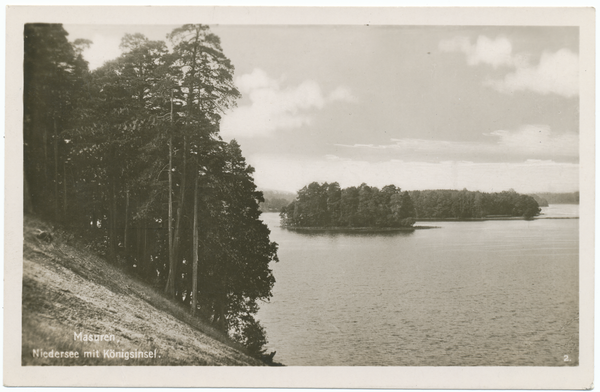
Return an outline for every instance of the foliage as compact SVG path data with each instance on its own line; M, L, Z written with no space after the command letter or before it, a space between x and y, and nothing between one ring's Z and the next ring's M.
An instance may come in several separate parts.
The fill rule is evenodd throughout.
M487 193L476 191L469 191L465 189L461 191L453 190L435 190L411 191L410 195L415 207L417 219L461 219L482 218L492 216L521 216L528 218L538 215L540 211L538 204L531 196L519 194L511 190L497 193Z
M264 347L267 343L266 334L265 329L250 315L240 318L240 325L235 328L233 335L235 338L247 348L249 354L254 357L259 358L264 355L266 351Z
M528 196L530 196L537 202L540 207L548 207L549 205L548 201L546 199L535 194L532 194Z
M358 187L352 187L341 189L337 182L321 184L314 182L299 190L297 199L282 209L280 216L284 226L295 227L411 227L414 223L415 210L410 195L393 185L389 185L380 190L376 187L371 187L363 183Z
M469 219L496 216L519 216L530 218L538 215L541 211L535 199L531 196L519 194L511 190L497 193L472 192L465 189L461 191L453 190L431 190L403 192L394 185L385 186L380 190L376 187L370 187L364 183L359 186L340 189L338 183L320 184L313 182L299 191L296 199L282 209L281 216L282 225L295 227L412 227L417 219Z
M218 136L221 114L241 96L233 84L234 67L223 53L219 38L205 25L184 25L170 33L171 51L163 41L153 41L140 34L125 34L121 44L122 55L90 73L81 54L90 41L80 40L69 43L63 26L36 24L25 27L25 62L24 120L26 207L55 222L71 228L115 262L158 288L165 287L172 298L188 306L195 295L199 309L216 327L226 332L243 331L239 338L258 350L264 344L253 316L258 310L257 301L271 298L274 279L268 263L277 260L277 245L269 240L269 230L260 219L259 204L264 201L253 180L253 168L247 165L237 142L226 143ZM199 258L198 274L193 276L191 262L196 242ZM199 219L198 242L191 227L196 209ZM199 282L197 293L191 293L194 278Z
M68 179L69 169L67 157L69 146L62 134L63 130L69 128L74 120L72 114L78 107L79 103L86 93L85 86L87 71L87 64L77 52L67 38L68 34L60 24L25 24L24 33L24 92L23 99L24 109L23 126L25 167L24 165L25 199L25 208L47 218L59 220L66 210L64 183Z

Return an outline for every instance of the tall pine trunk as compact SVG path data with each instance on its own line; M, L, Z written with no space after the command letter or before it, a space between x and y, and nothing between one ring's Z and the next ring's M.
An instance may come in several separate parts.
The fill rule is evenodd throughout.
M48 137L47 122L46 120L43 126L43 141L44 157L43 168L44 172L43 183L43 189L47 187L49 182L48 175L48 169L49 165L48 156Z
M110 207L109 222L109 233L110 241L109 239L110 253L110 257L113 262L117 261L116 260L117 234L117 227L116 220L117 214L116 201L116 197L115 182L113 179L111 187Z
M136 245L135 250L137 265L139 269L139 271L142 271L145 266L145 265L142 258L142 230L140 222L138 221L137 225L135 225Z
M128 246L128 229L129 199L129 189L127 189L126 192L126 198L125 213L124 234L124 246L125 252L127 252Z
M172 273L173 277L172 284L173 285L172 294L174 296L176 292L176 285L175 276L177 276L177 272L179 261L179 246L180 242L182 218L185 204L185 199L187 168L187 136L184 129L183 143L183 147L182 151L183 155L183 169L181 170L180 193L179 202L176 213L176 219L173 237L172 254L173 258L172 265ZM193 93L193 84L188 87L188 100L187 104L188 108L188 125L192 115ZM191 78L193 79L195 72L195 61L197 50L197 46L194 46L192 61ZM196 43L198 40L199 32L196 32Z
M198 273L198 248L199 244L198 237L198 170L196 170L196 174L194 190L194 205L193 228L193 255L192 259L193 263L192 280L192 315L195 315L197 308L197 297L198 289L197 285Z
M177 271L179 262L179 253L180 235L182 218L184 207L185 198L186 182L186 176L187 142L187 138L184 134L183 141L183 168L181 173L180 194L180 198L178 206L177 205L176 219L174 231L173 247L174 265L173 267L174 275L177 275ZM175 289L176 292L176 286Z
M172 156L173 150L172 146L173 132L173 90L171 93L171 128L169 138L169 169L168 173L169 189L168 214L168 228L169 266L169 272L165 288L165 292L173 297L175 296L175 276L174 265L172 221L173 216L172 205L173 184L172 177Z
M148 249L148 240L147 242L148 228L145 226L144 225L143 232L143 238L144 236L143 244L143 248L142 258L144 261L144 262L149 264Z
M59 209L58 204L59 206L58 198L59 200L58 193L58 137L57 130L56 121L57 120L53 119L54 131L54 187L55 221L58 222L59 220Z
M67 185L66 166L66 162L63 162L63 218L66 219L67 215Z

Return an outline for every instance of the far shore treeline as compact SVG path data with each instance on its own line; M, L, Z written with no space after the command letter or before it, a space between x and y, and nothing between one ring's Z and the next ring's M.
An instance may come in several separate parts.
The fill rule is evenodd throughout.
M541 210L535 199L531 196L518 193L512 190L492 193L464 190L435 190L413 191L409 192L415 206L417 219L426 219L430 218L443 219L460 219L483 218L494 216L519 217L530 218L539 215Z
M562 193L553 193L547 192L537 193L532 195L536 200L540 206L547 206L550 204L579 204L579 191L574 192Z
M532 196L517 193L513 190L494 193L488 193L476 191L441 190L403 191L394 185L388 185L380 189L363 184L342 189L337 182L321 184L314 182L299 190L296 199L282 209L280 214L282 226L289 227L412 227L417 219L471 219L498 216L532 218L540 213L539 205Z
M174 29L167 37L171 44L150 40L142 34L126 34L121 41L122 55L91 72L81 53L92 43L86 40L68 41L68 34L61 24L26 24L24 31L24 207L26 214L34 214L73 234L86 246L91 247L110 261L152 285L176 302L205 317L213 326L246 346L249 352L259 358L264 355L265 331L255 318L259 302L270 299L275 281L269 263L277 260L277 244L269 240L270 231L260 218L259 204L265 200L254 184L252 167L247 165L237 141L224 142L219 135L220 119L225 110L234 106L240 95L233 82L234 66L222 51L219 38L205 25L187 25Z

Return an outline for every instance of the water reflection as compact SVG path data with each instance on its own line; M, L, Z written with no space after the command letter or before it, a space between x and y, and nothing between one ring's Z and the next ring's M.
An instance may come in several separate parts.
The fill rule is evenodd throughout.
M301 230L286 228L281 229L301 236L316 237L341 237L339 236L347 237L364 237L368 238L377 237L405 237L413 235L416 230L389 230L383 231L375 229L348 230L346 229L334 229L322 230L318 229L314 230L310 229L303 229Z

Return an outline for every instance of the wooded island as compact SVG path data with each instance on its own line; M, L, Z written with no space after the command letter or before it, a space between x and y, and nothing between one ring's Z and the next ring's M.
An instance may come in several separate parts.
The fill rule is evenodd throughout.
M356 227L393 228L412 227L417 219L448 219L465 220L498 216L531 218L539 214L541 210L533 197L517 193L511 190L497 193L486 193L477 191L437 190L413 191L403 191L394 185L384 186L381 190L363 183L358 187L341 188L337 182L321 184L314 182L299 190L296 199L282 209L280 214L282 226L291 228L310 227L320 228L327 227Z

